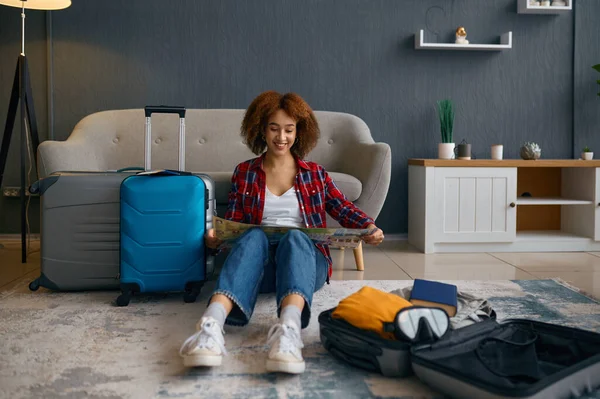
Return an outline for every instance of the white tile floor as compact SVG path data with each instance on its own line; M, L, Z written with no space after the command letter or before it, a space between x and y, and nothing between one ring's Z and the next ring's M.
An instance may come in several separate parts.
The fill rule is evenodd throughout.
M596 297L600 297L600 252L593 253L579 252L555 253L487 253L425 254L419 252L404 241L388 241L377 247L364 247L365 272L356 272L352 251L332 250L334 269L332 279L410 279L419 278L447 280L514 280L560 278Z
M352 249L343 250L332 249L332 256L334 261L333 280L407 280L416 278L458 280L490 280L554 278L558 277L595 296L600 298L600 252L592 253L577 252L569 253L495 253L423 254L408 245L406 241L388 241L377 247L364 247L365 271L356 271ZM39 241L32 241L30 250L35 251L29 256L27 264L23 265L20 260L20 241L3 241L4 248L0 248L0 292L18 285L20 289L26 290L28 282L39 274Z

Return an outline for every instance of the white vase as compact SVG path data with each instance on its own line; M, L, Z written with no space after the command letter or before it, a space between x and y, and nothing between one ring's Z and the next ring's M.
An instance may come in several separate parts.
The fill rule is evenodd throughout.
M550 0L543 0L545 1L541 1L541 6L550 6Z
M501 144L496 144L491 146L491 159L496 160L502 160L503 158L503 145Z
M581 157L584 160L592 160L593 158L593 152L582 152Z
M439 143L438 146L438 155L439 159L454 159L455 157L455 153L454 151L455 147L455 143Z
M557 0L553 0L552 5L553 6L564 6L562 7L566 6L566 2L564 1Z

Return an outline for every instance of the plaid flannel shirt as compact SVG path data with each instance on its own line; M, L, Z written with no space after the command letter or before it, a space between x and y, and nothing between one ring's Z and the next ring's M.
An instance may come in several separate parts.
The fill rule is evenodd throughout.
M338 188L322 166L315 163L296 159L299 170L295 180L295 190L299 203L301 216L306 228L326 228L326 211L345 228L365 228L375 221L355 206ZM237 164L232 177L232 186L228 198L228 207L225 218L237 222L260 225L262 221L265 199L266 176L262 168L264 154L259 157ZM328 263L328 280L332 273L332 259L327 245L317 244L317 248L323 253Z

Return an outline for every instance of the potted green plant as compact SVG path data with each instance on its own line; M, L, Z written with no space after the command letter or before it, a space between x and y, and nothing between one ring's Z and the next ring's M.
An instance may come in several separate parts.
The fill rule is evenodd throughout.
M593 153L591 149L587 146L582 149L582 151L581 158L584 160L592 160L593 158Z
M446 99L437 102L438 106L438 114L440 123L441 139L441 143L438 144L438 157L441 159L453 159L455 154L454 150L456 145L453 141L453 134L454 114L453 105L451 100Z

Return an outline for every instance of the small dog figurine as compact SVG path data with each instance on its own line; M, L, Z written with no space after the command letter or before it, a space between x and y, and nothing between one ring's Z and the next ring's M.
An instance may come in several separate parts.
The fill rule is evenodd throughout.
M458 27L456 31L456 38L455 43L458 44L469 44L469 41L467 40L466 39L467 34L465 28L461 26L462 27Z

